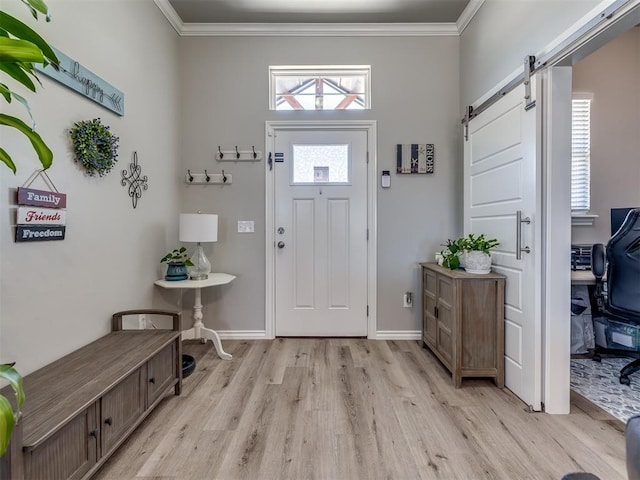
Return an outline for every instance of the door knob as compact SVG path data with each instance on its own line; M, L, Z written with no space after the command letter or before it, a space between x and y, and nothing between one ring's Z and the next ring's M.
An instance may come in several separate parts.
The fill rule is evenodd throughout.
M278 248L282 249L283 247L284 249L285 243L283 241L279 241L277 244Z

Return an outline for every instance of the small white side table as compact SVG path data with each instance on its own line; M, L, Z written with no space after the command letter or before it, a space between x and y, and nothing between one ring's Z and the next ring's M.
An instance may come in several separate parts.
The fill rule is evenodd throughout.
M182 332L182 339L202 339L206 342L207 339L212 340L219 357L226 360L231 360L233 356L223 350L220 338L217 332L211 329L205 327L202 321L203 317L201 298L201 290L203 288L227 284L233 281L236 277L232 275L224 273L210 273L207 279L199 280L165 281L164 279L155 281L154 284L167 289L194 289L195 299L194 301L193 314L194 323L192 328Z

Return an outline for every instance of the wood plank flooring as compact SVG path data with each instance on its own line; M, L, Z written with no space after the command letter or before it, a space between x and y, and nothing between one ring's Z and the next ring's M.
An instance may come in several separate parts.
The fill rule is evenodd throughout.
M168 396L96 475L95 480L156 479L202 480L225 479L279 480L284 479L560 479L566 472L587 471L607 480L626 479L623 423L575 394L569 416L526 412L525 406L507 390L498 389L489 380L464 379L462 389L453 389L450 375L430 352L415 341L372 341L361 339L278 339L271 341L224 341L225 350L233 354L232 362L218 359L212 346L188 340L183 349L197 358L197 370L184 381L181 397Z

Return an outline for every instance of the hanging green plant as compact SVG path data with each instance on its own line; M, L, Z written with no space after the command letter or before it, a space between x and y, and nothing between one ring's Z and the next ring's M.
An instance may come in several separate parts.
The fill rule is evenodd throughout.
M119 138L112 134L109 126L102 125L100 117L96 119L75 122L70 132L74 150L75 160L81 163L87 171L90 176L104 176L111 170L117 161L117 154Z

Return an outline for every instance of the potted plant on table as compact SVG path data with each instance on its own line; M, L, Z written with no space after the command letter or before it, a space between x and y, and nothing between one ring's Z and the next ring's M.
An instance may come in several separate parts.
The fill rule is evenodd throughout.
M461 257L464 252L464 238L460 238L455 240L448 239L446 243L442 245L445 247L440 253L442 260L441 265L446 268L450 268L452 270L458 269L461 265Z
M189 258L185 247L182 247L171 250L173 251L167 253L160 261L162 263L167 263L167 271L165 276L165 280L170 281L175 281L186 280L188 277L187 266L193 266L193 264Z
M445 248L440 252L439 256L442 260L441 265L446 268L453 270L460 268L464 268L467 272L485 274L490 272L491 260L490 250L498 246L501 243L496 239L487 239L485 234L476 235L471 233L466 237L462 237L455 240L448 239L446 244L442 244Z
M491 255L490 250L500 245L500 242L496 239L487 239L484 234L476 236L471 232L464 240L464 256L465 270L471 273L486 274L490 272L491 262Z

